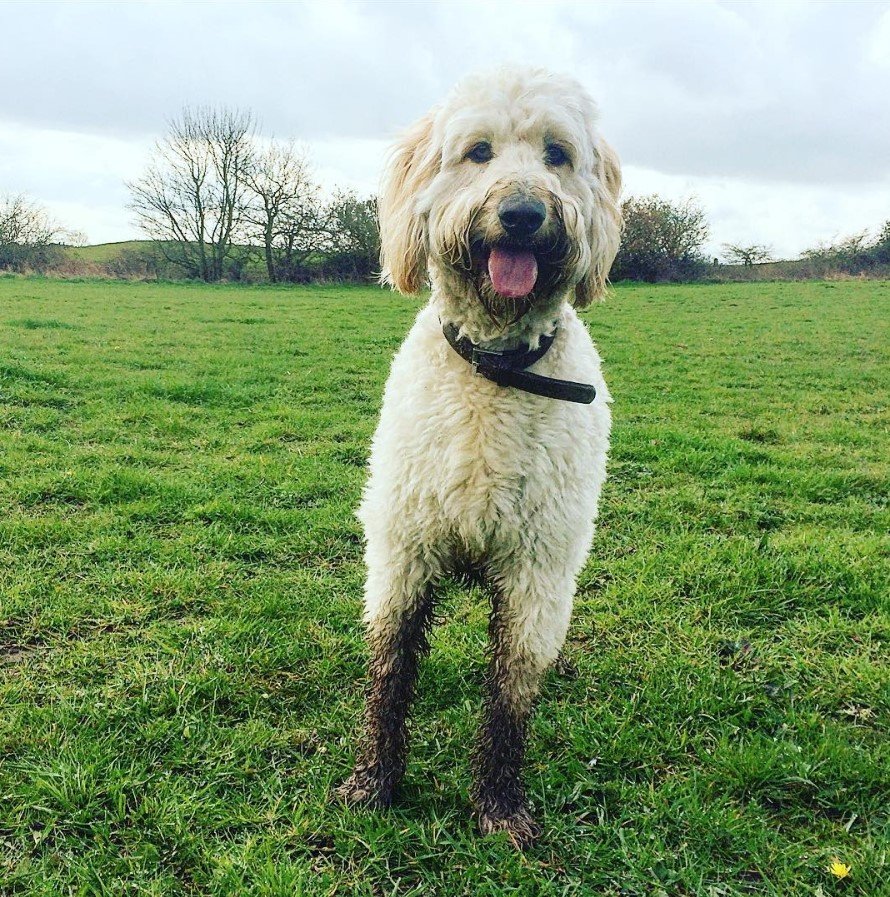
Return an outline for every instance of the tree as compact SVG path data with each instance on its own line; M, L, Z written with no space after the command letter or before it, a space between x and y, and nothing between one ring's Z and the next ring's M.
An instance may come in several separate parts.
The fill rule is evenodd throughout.
M746 246L739 244L723 243L723 259L730 264L741 264L745 267L751 267L755 264L770 262L774 259L771 247L761 244L753 244Z
M65 232L59 224L53 220L45 209L22 194L5 196L0 202L0 269L22 270L27 268L44 269L59 261L60 251L57 244Z
M857 273L872 267L876 262L874 247L869 241L867 231L862 231L841 239L833 243L820 243L815 247L801 252L801 258L809 261L822 276L831 271L842 271L848 273Z
M710 233L705 213L691 198L677 205L653 195L645 197L630 197L621 205L624 221L621 245L610 275L613 280L627 279L648 281L696 279L707 265L700 249Z
M877 237L872 249L876 261L880 264L890 264L890 220L887 220L883 225Z
M61 245L68 247L84 247L88 245L89 239L85 231L70 229L65 228L61 233L60 240Z
M340 279L369 280L380 268L380 239L377 201L376 197L361 199L354 191L339 191L333 198L329 207L330 255L325 266L332 275Z
M181 267L186 275L209 281L220 280L232 260L237 238L242 236L246 203L247 174L252 164L253 115L249 112L223 108L187 108L171 122L168 135L156 144L153 157L144 176L128 185L132 194L130 207L135 213L140 227L155 240L167 260Z
M311 257L324 251L329 241L328 216L319 187L314 180L308 155L292 142L282 144L273 140L264 151L255 151L245 177L253 195L245 217L250 225L251 239L260 242L269 282L301 280L305 275L305 265Z

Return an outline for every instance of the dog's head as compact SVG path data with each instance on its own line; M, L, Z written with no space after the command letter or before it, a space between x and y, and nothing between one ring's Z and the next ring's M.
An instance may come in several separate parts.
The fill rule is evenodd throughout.
M575 305L585 305L602 295L619 242L621 220L618 200L622 176L616 155L596 131L597 107L582 86L573 79L538 70L506 69L460 82L441 107L434 109L406 132L393 152L384 180L379 206L384 279L403 293L416 293L425 285L429 268L452 289L474 294L494 319L515 320L532 306L574 289Z

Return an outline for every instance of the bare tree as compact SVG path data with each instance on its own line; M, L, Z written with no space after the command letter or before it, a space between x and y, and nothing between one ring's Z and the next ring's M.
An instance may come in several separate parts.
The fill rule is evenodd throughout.
M755 264L769 262L775 260L770 246L762 244L754 244L748 245L723 243L723 259L730 264L741 264L745 267L751 267Z
M44 245L54 242L62 228L51 219L47 211L29 199L23 194L5 196L0 203L0 244L37 245Z
M130 205L141 228L155 240L167 260L180 266L187 275L210 281L219 280L224 274L236 241L242 234L246 202L246 177L251 164L254 121L251 112L222 108L185 108L179 118L171 121L168 135L157 144L147 171L140 180L127 184L133 196Z
M890 264L890 220L885 221L877 235L873 248L873 252L876 260L879 264Z
M882 250L882 234L875 240L870 239L868 231L864 230L830 243L820 242L817 246L801 253L801 259L809 262L817 276L824 276L834 270L852 274L860 274L881 264L885 254ZM890 261L890 252L885 255Z
M255 152L247 174L247 181L253 195L247 214L252 238L261 244L268 278L271 283L299 279L309 258L326 250L330 241L327 210L323 201L320 188L315 181L307 153L292 141L284 143L272 140L264 150Z
M837 259L847 262L851 262L867 253L869 246L868 231L864 230L838 240L832 243L820 242L816 247L805 250L801 254L802 258L811 260L828 259Z
M57 244L65 232L59 224L53 220L45 209L22 194L5 196L0 201L0 269L43 268L58 260L54 257L59 254Z
M73 229L64 228L59 233L59 243L64 246L69 247L83 247L88 245L89 241L88 235L84 231Z

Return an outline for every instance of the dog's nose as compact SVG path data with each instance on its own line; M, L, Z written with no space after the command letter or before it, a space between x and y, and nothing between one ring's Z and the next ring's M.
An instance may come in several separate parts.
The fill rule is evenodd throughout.
M516 237L529 237L538 231L546 219L546 207L540 200L531 197L515 196L502 200L498 207L498 214L500 222L509 236Z

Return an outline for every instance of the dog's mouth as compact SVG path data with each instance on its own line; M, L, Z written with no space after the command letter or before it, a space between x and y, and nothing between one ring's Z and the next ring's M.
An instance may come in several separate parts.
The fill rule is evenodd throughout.
M575 249L563 224L561 208L556 204L553 208L554 222L552 226L525 239L517 239L501 231L492 233L478 225L474 217L465 231L455 235L456 239L445 246L442 257L450 267L468 281L481 305L493 322L503 327L519 320L532 308L546 302L568 287L574 268Z
M533 305L547 298L560 288L565 276L566 259L571 251L563 233L550 238L519 242L501 238L490 242L480 235L470 240L470 256L465 268L474 280L477 292L484 306L497 318L520 316Z
M517 248L506 246L494 246L489 250L486 264L488 276L495 292L500 296L507 299L523 299L532 293L538 278L539 269L536 254L529 248Z

